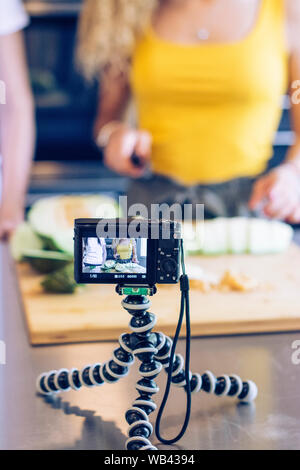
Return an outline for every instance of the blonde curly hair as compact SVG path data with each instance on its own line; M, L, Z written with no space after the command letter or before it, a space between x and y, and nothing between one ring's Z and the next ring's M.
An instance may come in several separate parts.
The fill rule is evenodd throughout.
M134 49L137 39L143 32L150 21L155 10L160 0L85 0L79 23L78 34L77 59L78 65L87 79L97 78L102 70L109 66L118 70L122 71L127 67Z

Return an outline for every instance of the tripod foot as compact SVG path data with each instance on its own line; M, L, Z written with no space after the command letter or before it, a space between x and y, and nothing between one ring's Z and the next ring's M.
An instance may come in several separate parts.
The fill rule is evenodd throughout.
M92 365L86 365L81 370L74 368L70 370L66 369L55 370L40 374L37 379L36 386L38 393L45 395L61 392L65 392L71 390L79 390L82 386L89 387L100 386L106 383L112 384L117 382L121 378L125 377L129 371L129 367L134 363L134 358L128 345L130 340L130 334L122 334L119 339L119 343L120 347L114 350L112 359L104 364L96 363Z
M190 372L190 380L191 392L194 394L202 390L208 393L218 396L222 396L237 397L242 403L249 403L255 400L258 392L256 384L250 380L243 382L241 378L235 374L216 377L211 371L205 371L202 375ZM173 341L162 333L156 333L158 341L157 347L158 351L154 358L160 362L167 372L168 371L170 356ZM176 386L185 388L186 385L184 367L184 359L180 354L176 354L173 363L172 384Z

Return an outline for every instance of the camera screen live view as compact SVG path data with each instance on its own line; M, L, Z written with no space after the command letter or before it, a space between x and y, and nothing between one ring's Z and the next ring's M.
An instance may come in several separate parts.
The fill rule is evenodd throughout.
M103 274L115 274L128 273L141 274L146 273L147 259L147 239L143 238L109 238L87 237L82 239L83 247L82 272L86 274L92 273Z

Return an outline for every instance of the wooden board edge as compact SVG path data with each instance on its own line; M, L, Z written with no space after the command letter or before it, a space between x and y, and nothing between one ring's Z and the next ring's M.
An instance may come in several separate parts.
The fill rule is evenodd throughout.
M285 327L282 327L282 320L275 321L271 324L266 325L258 323L254 321L238 322L234 324L225 322L212 325L209 323L201 325L201 332L199 327L196 332L192 333L192 339L198 337L220 336L241 335L268 333L277 333L300 332L300 323L299 319L287 319ZM68 336L64 335L62 331L60 334L38 333L30 333L30 342L32 346L72 344L73 343L108 342L117 342L120 335L129 331L129 329L124 331L117 328L114 330L100 332L95 332L92 336L90 330L86 335L77 331L72 332L68 331ZM153 331L161 331L168 336L173 337L175 332L174 326L164 326ZM184 328L180 335L181 339L185 337L185 331Z

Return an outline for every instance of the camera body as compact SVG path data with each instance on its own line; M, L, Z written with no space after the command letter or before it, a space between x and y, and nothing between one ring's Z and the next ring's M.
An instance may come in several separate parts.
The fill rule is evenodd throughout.
M180 259L181 225L177 221L148 220L133 218L126 219L76 219L74 230L74 273L76 282L84 284L94 283L99 284L114 284L130 286L153 286L157 284L178 284L180 273Z

